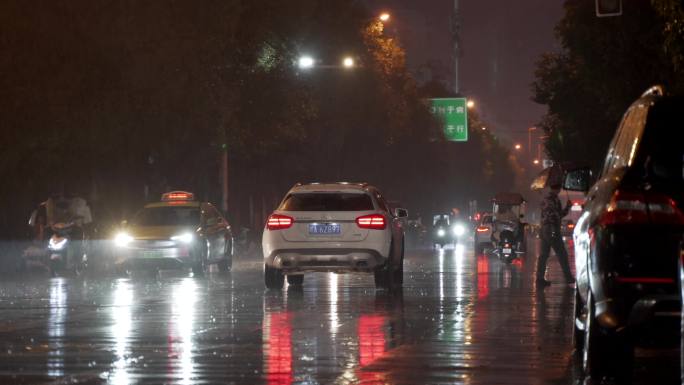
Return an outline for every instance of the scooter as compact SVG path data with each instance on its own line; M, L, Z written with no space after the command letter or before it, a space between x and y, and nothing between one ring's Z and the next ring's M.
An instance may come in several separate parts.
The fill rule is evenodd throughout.
M524 253L521 249L520 243L516 234L516 226L507 222L501 225L502 228L499 234L499 239L496 243L494 253L505 263L510 264L516 259L520 258L520 255Z
M48 266L51 276L55 277L65 270L72 270L77 276L84 272L87 266L86 240L83 234L83 230L73 221L67 223L63 222L56 223L51 226L52 234L47 244L48 252Z

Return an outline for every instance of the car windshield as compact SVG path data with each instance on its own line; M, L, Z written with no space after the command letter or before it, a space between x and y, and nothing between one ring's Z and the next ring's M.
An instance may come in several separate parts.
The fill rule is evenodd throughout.
M150 208L145 208L137 213L131 222L131 225L138 226L194 226L199 224L200 220L200 213L198 207L152 207Z
M362 193L297 193L288 195L280 206L279 210L286 211L367 211L374 210L374 206L370 196Z

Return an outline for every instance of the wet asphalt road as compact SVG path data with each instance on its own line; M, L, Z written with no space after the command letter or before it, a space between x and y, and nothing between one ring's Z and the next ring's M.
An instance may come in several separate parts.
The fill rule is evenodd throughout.
M306 276L303 289L287 288L280 292L264 290L261 266L257 259L239 261L231 274L213 273L202 279L183 274L138 275L128 278L97 276L51 279L40 273L4 278L0 286L0 383L71 383L268 384L273 385L302 384L581 384L570 343L574 289L562 284L558 265L552 258L549 279L558 283L538 293L532 283L533 257L527 257L521 264L507 266L495 259L474 255L470 247L459 246L444 251L420 250L407 252L404 291L393 293L375 290L371 275L314 274ZM677 384L678 375L678 353L642 353L636 362L636 384Z

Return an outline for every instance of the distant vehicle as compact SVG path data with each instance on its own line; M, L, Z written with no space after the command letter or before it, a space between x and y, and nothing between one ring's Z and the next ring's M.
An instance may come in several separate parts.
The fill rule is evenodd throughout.
M196 201L193 193L181 191L174 191L163 194L160 202L148 204L133 217L115 237L114 242L117 249L117 265L120 271L124 271L138 267L171 268L190 267L195 275L202 275L207 271L210 264L217 264L221 272L231 271L233 255L233 237L230 224L211 203Z
M454 219L447 214L438 214L433 217L432 238L433 247L442 248L448 244L456 244L466 238L468 234L468 225L466 221L458 219Z
M268 218L262 240L265 269L264 276L266 287L272 289L282 288L285 276L290 285L302 285L305 272L324 272L347 273L355 272L374 273L376 287L389 288L403 284L404 233L402 223L408 215L406 210L401 208L390 209L385 198L378 189L366 183L340 183L327 183L297 184L288 192L280 205Z
M475 233L474 238L475 251L477 255L483 254L486 249L490 249L493 245L492 241L493 215L490 213L485 213L480 216L480 221L477 225Z
M525 251L524 238L525 224L520 221L524 217L525 201L522 195L518 193L501 192L496 194L493 200L493 234L492 238L494 246L493 253L506 263L510 263L521 256Z
M87 229L92 222L92 218L90 208L85 200L76 196L67 197L60 195L51 197L46 201L40 204L30 217L28 225L32 227L35 236L34 240L43 244L44 252L24 253L24 266L35 263L42 265L48 268L52 276L57 276L65 272L79 274L85 271L89 261L90 253L90 235ZM43 243L46 237L48 242Z
M628 376L636 345L679 342L681 300L677 284L681 240L684 229L683 199L684 191L684 148L681 129L673 129L684 127L684 97L664 97L661 88L655 86L633 103L625 113L610 145L603 168L595 184L590 188L590 171L586 169L568 170L564 183L566 189L588 192L584 208L574 230L577 289L575 302L574 345L582 354L584 372L593 378L604 376Z

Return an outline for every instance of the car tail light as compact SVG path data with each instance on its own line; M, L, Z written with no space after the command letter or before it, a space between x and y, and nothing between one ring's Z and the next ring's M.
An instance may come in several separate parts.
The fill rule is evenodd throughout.
M669 197L661 194L652 194L647 196L648 204L648 209L651 216L651 220L655 223L664 224L684 224L684 215L678 208L675 201Z
M386 225L385 217L381 215L377 214L373 214L371 215L363 216L356 218L356 222L358 227L365 229L375 229L380 230L385 229Z
M568 229L573 229L575 228L575 224L573 223L568 223L567 225Z
M602 225L627 224L625 223L640 224L647 223L648 219L646 199L644 194L620 191L618 190L613 195L606 210L599 219L599 224Z
M661 224L684 224L684 214L678 209L674 200L663 194L657 194L625 192L617 190L613 195L606 211L599 220L599 224L605 225L631 223L636 224L640 224L649 223L649 213L651 222Z
M486 232L490 229L488 227L480 226L481 227L477 227L476 231L479 232Z
M281 230L290 228L294 222L294 219L288 216L277 214L273 214L268 218L266 226L268 230Z

